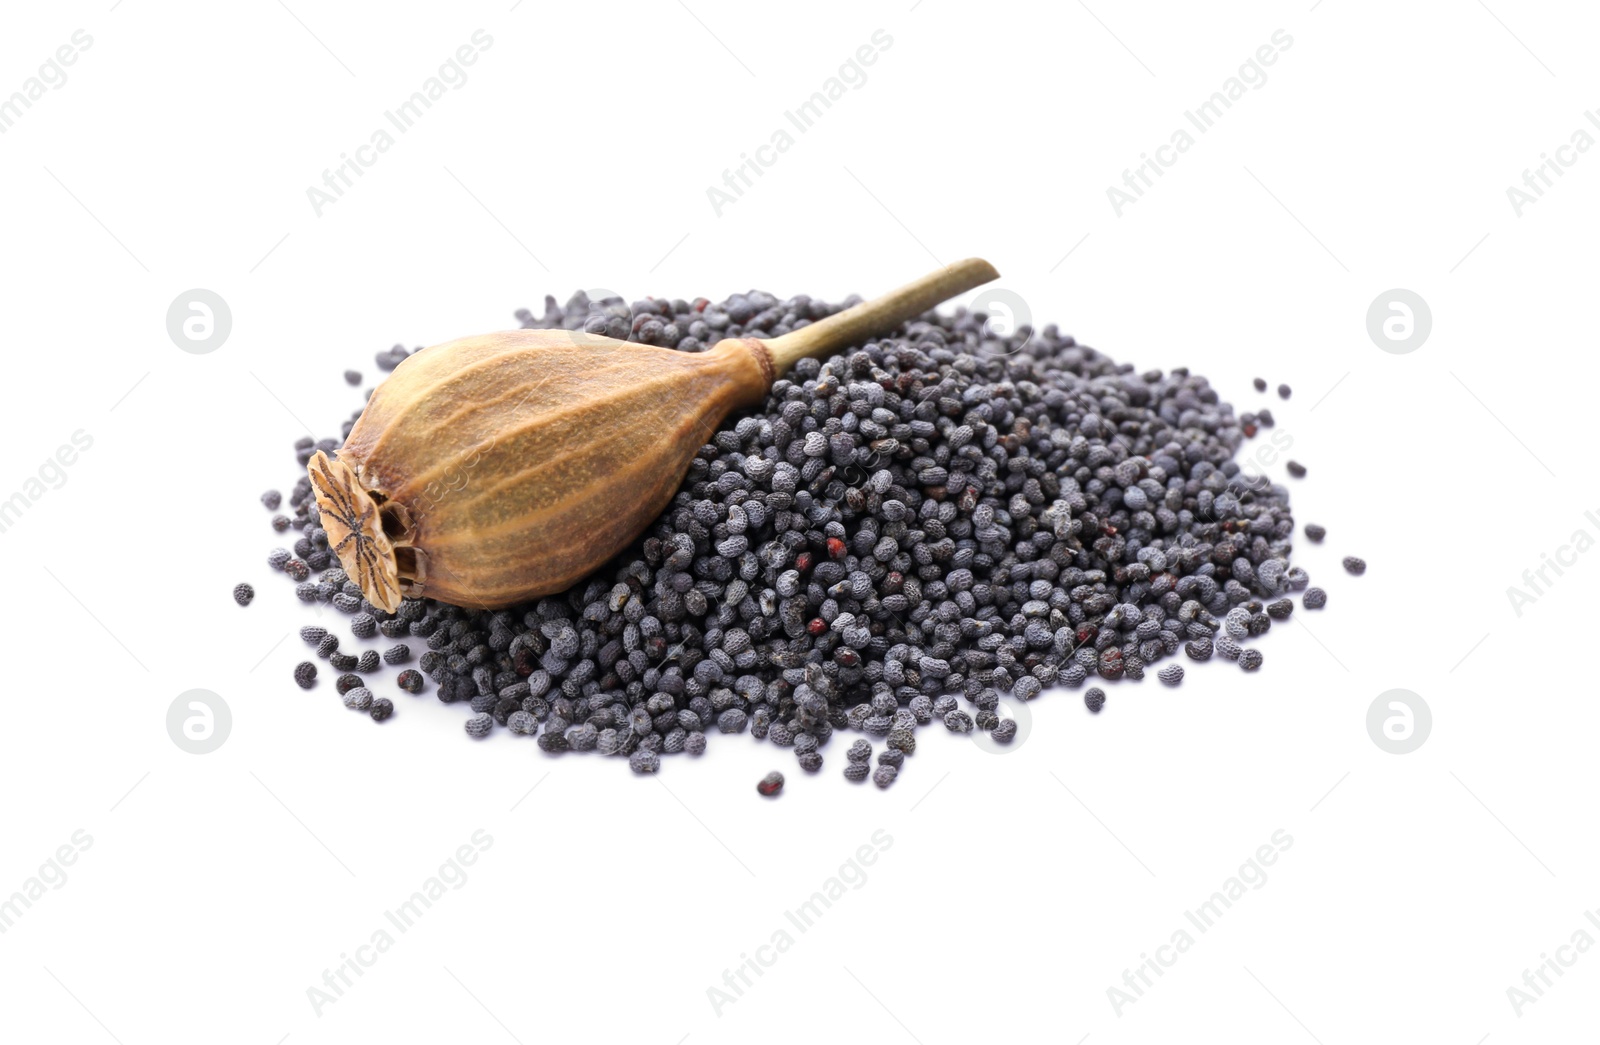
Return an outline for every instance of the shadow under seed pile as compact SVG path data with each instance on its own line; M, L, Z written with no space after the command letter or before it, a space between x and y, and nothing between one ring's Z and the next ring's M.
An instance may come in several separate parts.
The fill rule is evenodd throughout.
M1028 701L1050 686L1081 687L1089 677L1143 679L1147 667L1181 652L1196 662L1218 655L1255 671L1263 655L1242 645L1289 616L1308 576L1289 562L1293 525L1286 488L1244 476L1233 456L1265 416L1239 419L1204 379L1183 369L1137 373L1050 327L999 338L986 331L982 314L928 315L892 335L828 358L801 360L757 411L730 421L698 454L676 499L629 552L568 592L502 611L476 611L415 599L388 615L365 602L330 553L304 478L273 527L304 530L293 551L276 550L268 563L299 581L298 597L349 613L355 638L406 639L383 654L391 666L410 662L412 643L426 648L399 687L415 695L430 678L441 701L469 705L466 732L480 738L502 726L552 752L573 750L623 756L636 773L656 772L662 754L703 754L708 733L745 733L794 750L802 770L817 772L835 730L860 731L886 745L858 738L838 760L847 779L889 787L916 747L916 729L937 720L954 733L983 730L1003 744L1017 727L998 713L1001 692ZM562 309L549 297L543 317L517 313L524 327L563 327L695 352L731 336L774 337L846 306L752 292L722 301L591 302L580 293ZM372 695L361 675L379 670L375 650L354 657L320 627L301 633L342 676L336 686L348 705L386 719L394 705ZM1158 672L1165 685L1180 685L1184 669L1175 663ZM406 357L399 346L377 358L386 371ZM315 664L296 668L301 686L315 685ZM296 445L302 466L315 448L308 438ZM1105 702L1100 689L1088 690L1091 711Z

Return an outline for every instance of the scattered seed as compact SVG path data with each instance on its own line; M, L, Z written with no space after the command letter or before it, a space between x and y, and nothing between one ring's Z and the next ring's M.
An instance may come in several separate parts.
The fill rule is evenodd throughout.
M1084 704L1090 712L1097 714L1101 711L1106 701L1106 694L1099 687L1092 687L1084 693Z
M759 781L756 788L759 794L770 797L779 793L785 784L783 774L777 771L771 771Z
M1360 558L1351 556L1343 559L1343 567L1350 574L1358 576L1362 575L1366 570L1366 564L1364 560Z
M237 604L241 606L248 606L254 598L255 592L253 586L247 583L240 583L233 588L233 597Z
M1327 597L1326 592L1318 587L1311 587L1304 592L1302 598L1302 605L1309 610L1321 609L1326 605Z
M1304 528L1304 532L1308 539L1315 543L1320 543L1326 536L1326 528L1318 524L1312 523L1307 523Z
M294 678L297 684L303 689L309 689L314 686L317 675L317 667L310 662L302 662L294 668Z
M1306 467L1298 462L1293 460L1286 461L1286 469L1291 476L1297 478L1303 478L1307 473Z
M381 371L388 372L393 370L410 355L402 345L396 344L389 350L377 353L374 358L377 366Z

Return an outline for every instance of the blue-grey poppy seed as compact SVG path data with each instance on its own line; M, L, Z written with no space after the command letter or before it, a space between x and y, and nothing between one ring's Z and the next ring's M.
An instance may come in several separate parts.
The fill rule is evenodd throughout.
M970 733L974 727L973 719L965 712L958 710L953 710L944 715L944 723L949 731L955 733Z
M999 692L1030 701L1052 686L1081 687L1090 678L1182 677L1172 657L1249 656L1238 644L1287 616L1294 591L1313 609L1326 597L1290 559L1295 528L1287 488L1244 471L1240 440L1275 424L1268 409L1238 415L1204 379L1184 368L1137 372L1047 326L998 336L977 313L925 314L915 323L825 358L800 360L763 401L705 436L674 498L643 535L597 575L525 604L490 611L407 597L392 614L375 608L337 562L304 468L313 452L337 453L340 437L296 441L298 476L277 532L297 531L267 562L293 580L296 599L347 613L355 639L386 638L394 664L423 642L421 670L400 672L396 686L411 693L431 678L439 697L523 734L534 730L543 752L589 749L627 757L637 772L656 772L663 757L703 753L712 726L790 747L807 770L836 730L885 738L882 770L914 749L916 729L938 719L957 732L981 728L1002 742L1017 726L999 715ZM722 301L575 297L516 314L525 328L579 330L680 351L702 352L728 337L776 337L834 314L841 306L750 291ZM308 640L339 671L377 672L386 657L376 650L345 654L319 628ZM411 354L399 345L374 357L385 373ZM847 777L869 776L872 743L859 763L847 753Z

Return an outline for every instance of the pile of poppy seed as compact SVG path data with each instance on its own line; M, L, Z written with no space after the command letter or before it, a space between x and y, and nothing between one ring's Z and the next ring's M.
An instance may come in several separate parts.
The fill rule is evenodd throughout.
M464 706L466 733L479 739L503 727L547 752L588 751L624 758L636 773L656 773L663 755L703 755L712 734L744 734L793 750L802 770L819 772L835 731L865 735L833 742L847 779L889 787L917 748L917 730L930 724L1008 744L1018 731L1001 700L1031 700L1045 690L1155 675L1169 687L1182 683L1182 663L1222 658L1252 672L1264 655L1251 643L1294 612L1293 592L1309 610L1327 599L1290 560L1294 524L1285 487L1241 471L1234 454L1273 418L1269 409L1237 415L1204 378L1184 370L1136 372L1049 326L996 334L983 313L927 314L894 333L823 360L803 359L754 412L732 418L697 455L676 498L638 541L603 570L561 594L490 612L413 599L389 614L366 602L328 547L308 480L302 475L272 527L302 535L267 561L295 582L298 598L345 613L351 640L378 640L385 650L347 651L337 628L305 627L300 635L337 674L335 689L347 706L380 721L394 714L395 700L373 693L384 665L401 668L394 688ZM774 337L851 305L749 292L723 301L546 299L544 315L518 312L523 327L577 329L691 353L728 336ZM295 445L299 465L342 441L303 439ZM293 672L302 688L317 686L318 667L308 659ZM391 370L409 354L400 346L377 355L379 370ZM1098 714L1106 693L1091 685L1084 704ZM276 513L282 498L272 491L262 501ZM255 593L243 584L234 595L244 605Z

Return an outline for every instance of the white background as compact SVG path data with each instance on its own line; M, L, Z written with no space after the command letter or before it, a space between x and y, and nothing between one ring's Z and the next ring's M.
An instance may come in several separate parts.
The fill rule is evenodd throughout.
M7 1040L278 1043L363 1041L914 1042L1557 1042L1593 1032L1600 954L1586 953L1519 1016L1506 991L1589 922L1600 858L1592 830L1594 682L1567 666L1586 654L1600 554L1586 553L1517 616L1505 592L1600 510L1593 484L1593 238L1600 159L1585 154L1520 217L1506 195L1600 103L1592 68L1593 14L1574 3L1153 3L682 3L214 4L103 0L12 9L0 39L0 97L16 89L80 28L94 43L0 139L7 364L0 498L17 491L81 428L94 444L0 539L8 586L0 896L22 888L78 829L93 843L0 938L0 1015ZM836 747L817 778L770 745L714 735L705 759L670 758L656 780L599 757L551 758L502 730L480 744L462 734L463 709L394 692L399 713L381 727L339 705L328 669L310 694L289 680L306 650L291 630L316 618L263 563L276 544L257 495L294 483L293 439L332 434L360 398L339 376L399 340L411 347L512 325L511 311L596 285L638 296L876 292L968 254L989 257L1034 314L1141 368L1190 365L1242 410L1270 404L1311 476L1293 486L1298 519L1327 525L1328 542L1296 551L1331 601L1262 639L1264 670L1192 664L1183 687L1118 683L1098 718L1067 692L1034 702L1032 735L1005 758L932 730L892 790L847 786ZM449 94L319 218L305 194L480 27L494 42ZM881 28L894 42L847 95L719 217L705 193ZM1280 28L1293 46L1138 202L1117 215L1106 194ZM306 994L480 828L493 838L466 878L320 1014ZM1106 995L1280 829L1294 839L1266 876L1120 1015ZM232 336L211 355L182 353L166 333L167 306L191 287L219 292L232 307ZM1394 687L1419 693L1433 710L1433 734L1411 755L1382 752L1365 729L1368 705ZM1399 286L1432 306L1432 336L1409 355L1380 352L1364 327L1369 304ZM219 693L233 714L226 744L198 757L168 739L166 709L192 687ZM808 933L784 920L881 828L893 843ZM783 928L795 943L720 1013L707 991ZM775 803L752 790L769 767L791 778ZM1250 390L1254 375L1295 387L1288 404ZM260 590L247 610L228 597L241 579ZM1338 568L1347 553L1370 561L1363 579Z

